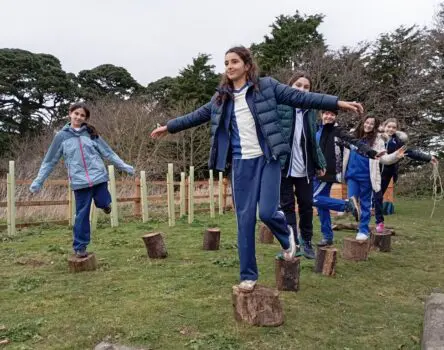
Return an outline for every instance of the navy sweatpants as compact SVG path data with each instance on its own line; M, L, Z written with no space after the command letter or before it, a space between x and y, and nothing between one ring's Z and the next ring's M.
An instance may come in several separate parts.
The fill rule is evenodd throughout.
M284 213L279 208L280 179L281 177L280 162L277 160L267 161L264 156L251 159L233 159L232 170L232 179L233 199L237 218L238 240L238 251L240 263L240 280L258 280L258 272L255 253L255 233L257 206L259 207L259 217L269 228L273 233L281 245L283 249L289 249L289 231Z
M85 188L74 191L76 204L76 214L75 223L73 229L73 247L74 251L84 251L90 242L90 224L89 217L92 200L94 200L96 207L102 209L111 205L111 196L107 187L107 182L103 182L92 187Z

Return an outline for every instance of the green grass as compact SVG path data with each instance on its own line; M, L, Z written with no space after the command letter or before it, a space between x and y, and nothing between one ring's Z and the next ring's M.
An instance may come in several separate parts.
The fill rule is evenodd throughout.
M67 260L71 244L71 230L65 227L32 228L21 231L12 239L0 233L0 340L7 337L11 342L6 349L90 349L104 339L124 344L154 349L418 349L422 328L424 300L434 287L444 289L444 236L439 222L444 216L443 204L438 208L433 219L429 219L432 204L430 200L397 199L395 215L388 217L387 223L396 227L397 236L393 237L391 253L372 252L367 262L354 263L339 259L336 277L330 278L312 273L313 261L303 260L299 293L283 292L281 298L285 314L285 324L276 328L262 328L235 323L231 302L231 287L238 282L238 262L236 244L235 220L232 213L211 221L201 214L191 226L179 219L176 227L169 229L166 222L153 221L147 224L127 222L114 230L106 223L99 223L99 229L93 236L91 250L97 253L99 267L98 271L73 274L67 273ZM261 284L274 287L274 255L279 249L278 245L256 245ZM150 231L164 231L169 254L166 260L149 261L140 235ZM216 224L222 228L221 249L215 252L201 251L202 234L205 227ZM339 248L343 237L352 232L339 232L336 236ZM315 217L315 240L319 239L319 224Z

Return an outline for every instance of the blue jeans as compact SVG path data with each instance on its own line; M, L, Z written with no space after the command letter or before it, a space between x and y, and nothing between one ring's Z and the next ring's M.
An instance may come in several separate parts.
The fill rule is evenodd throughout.
M259 206L259 217L268 227L273 233L283 248L288 250L289 246L289 231L284 213L279 210L279 204L280 182L281 177L280 162L277 160L267 161L264 156L251 159L233 159L232 170L232 181L233 199L235 207L237 221L238 239L238 251L240 263L240 280L258 280L258 272L255 253L255 238L256 214L257 206Z
M370 234L369 224L371 216L372 195L373 193L372 186L370 180L364 181L358 181L352 178L347 178L348 194L349 197L356 196L354 197L359 198L361 213L359 225L359 233Z
M73 247L74 251L84 251L90 242L90 224L89 217L92 200L94 200L96 207L102 209L110 206L111 202L111 196L107 188L107 182L103 182L92 187L76 190L74 191L76 203L76 214L75 223L73 229Z
M330 194L333 183L320 181L315 177L314 186L313 204L317 209L321 226L321 230L324 239L329 240L333 240L333 232L331 222L330 209L339 212L344 212L347 202L341 199L331 198Z

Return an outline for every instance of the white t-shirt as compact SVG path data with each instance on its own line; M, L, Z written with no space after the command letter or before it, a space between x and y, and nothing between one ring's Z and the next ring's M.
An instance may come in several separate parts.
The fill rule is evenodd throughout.
M295 125L292 146L291 158L290 165L289 169L291 177L306 177L306 168L303 156L303 151L301 145L301 139L303 131L303 121L304 115L302 110L296 108L295 119Z

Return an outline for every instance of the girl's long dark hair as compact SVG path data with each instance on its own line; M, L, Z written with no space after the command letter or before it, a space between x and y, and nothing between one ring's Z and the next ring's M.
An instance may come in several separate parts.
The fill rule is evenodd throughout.
M76 110L81 108L85 111L86 119L86 121L88 121L90 117L90 111L86 104L82 102L77 102L69 106L69 113L71 113ZM88 133L90 134L91 138L92 139L96 139L99 135L96 128L92 125L87 122L86 122L82 125L86 125Z
M379 119L374 116L370 115L368 115L360 120L355 130L355 137L359 139L361 139L367 142L369 146L373 146L377 136L380 124L380 123ZM375 123L372 132L368 133L365 133L364 128L364 124L367 119L374 119Z
M245 65L249 65L249 69L247 73L247 81L251 81L253 84L255 89L258 89L259 79L259 69L253 58L251 51L243 46L237 46L229 49L225 54L226 55L229 53L235 53L241 58ZM219 105L223 103L227 98L231 96L231 92L233 88L233 84L231 80L227 77L226 73L224 73L219 84L218 90L218 94L216 98L216 101Z
M309 81L310 85L310 87L309 91L312 91L312 81L311 77L308 72L302 71L296 71L292 76L289 81L288 84L289 86L293 86L294 83L300 78L305 78Z

